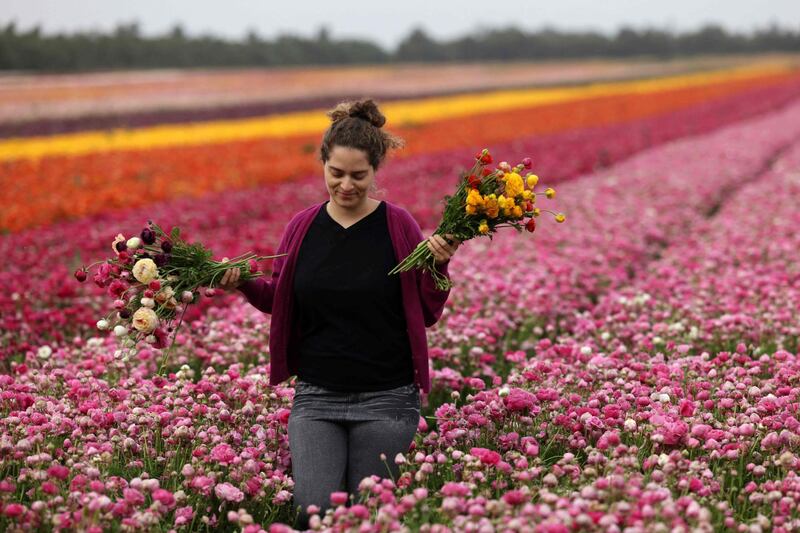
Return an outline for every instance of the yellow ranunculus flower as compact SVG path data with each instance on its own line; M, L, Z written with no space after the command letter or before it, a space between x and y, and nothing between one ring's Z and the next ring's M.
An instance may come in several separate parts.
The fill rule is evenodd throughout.
M546 196L551 199L555 197L556 191L552 188L547 188L545 192Z
M523 194L523 198L524 200L528 200L532 198L530 197L533 197L533 193L529 190L524 190L522 194Z
M524 186L522 178L518 173L514 172L507 175L505 188L505 192L508 197L513 198L517 196L523 192Z
M489 233L489 228L486 222L487 221L482 221L482 222L479 226L479 232L484 235Z
M485 208L488 218L496 218L499 213L499 209L498 200L491 198L489 198L486 203Z
M539 179L537 175L533 174L528 174L527 177L527 184L530 189L533 189L538 182Z
M557 214L556 214L555 218L558 223L562 223L564 222L566 217L565 216L563 213L559 213Z
M521 218L523 214L522 208L520 206L516 205L512 208L512 213L515 218Z
M469 215L473 215L477 213L477 209L476 206L472 205L466 205L466 213Z
M478 206L483 204L484 200L480 193L475 189L471 189L468 194L466 201L468 205Z
M541 211L540 208L536 207L538 208L534 208L533 212L533 216L537 217L540 216Z

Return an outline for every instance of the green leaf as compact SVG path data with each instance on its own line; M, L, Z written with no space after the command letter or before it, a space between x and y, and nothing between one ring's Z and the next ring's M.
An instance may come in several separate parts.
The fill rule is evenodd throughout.
M170 236L171 240L175 241L179 240L180 236L180 230L178 226L172 228Z

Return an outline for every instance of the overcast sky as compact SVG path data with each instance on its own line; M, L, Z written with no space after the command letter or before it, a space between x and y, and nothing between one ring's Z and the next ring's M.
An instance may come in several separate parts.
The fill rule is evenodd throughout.
M391 49L414 27L419 26L436 38L452 38L482 27L495 28L514 24L523 29L534 30L546 25L567 30L595 30L610 34L624 24L639 28L652 26L680 31L695 29L712 21L732 30L747 31L774 23L795 30L800 29L800 0L551 0L547 1L517 0L341 0L337 1L203 0L0 0L0 23L15 21L21 30L39 24L45 32L97 29L108 30L120 22L138 21L143 34L162 33L179 21L189 34L210 33L229 38L240 38L249 29L255 29L262 37L271 38L283 33L312 37L322 24L328 27L333 37L359 37L368 39Z

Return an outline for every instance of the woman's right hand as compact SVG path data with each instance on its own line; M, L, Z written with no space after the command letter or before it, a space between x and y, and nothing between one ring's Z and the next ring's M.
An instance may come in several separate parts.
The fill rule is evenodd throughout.
M239 284L240 272L240 268L228 268L224 273L217 287L227 291L235 290ZM226 257L222 258L222 262L226 262L230 260Z

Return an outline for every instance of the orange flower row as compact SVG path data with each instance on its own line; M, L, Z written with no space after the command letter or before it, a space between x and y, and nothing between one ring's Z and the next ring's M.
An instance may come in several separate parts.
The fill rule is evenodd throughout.
M114 208L132 207L179 196L199 196L208 192L256 186L320 172L316 154L319 136L304 135L290 138L258 139L202 146L171 147L127 152L98 153L69 157L49 157L36 160L17 160L0 163L0 186L4 193L0 202L0 229L15 231L68 218L81 217ZM531 135L552 133L571 129L612 124L665 113L747 90L796 81L800 75L790 73L647 94L623 94L542 106L447 119L420 125L388 128L406 139L407 147L396 155L404 157L469 146L485 146Z

